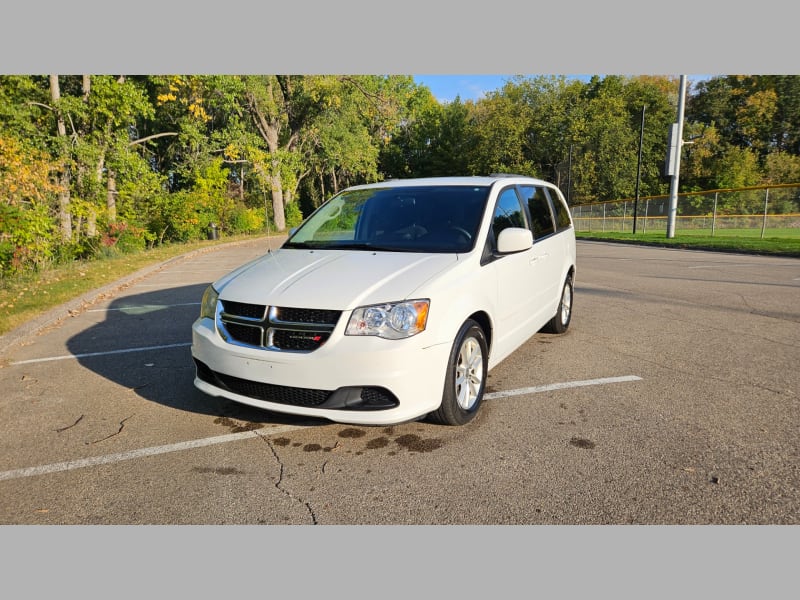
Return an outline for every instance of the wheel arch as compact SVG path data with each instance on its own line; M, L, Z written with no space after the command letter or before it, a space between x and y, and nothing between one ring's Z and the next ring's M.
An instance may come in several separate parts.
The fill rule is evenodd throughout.
M493 331L491 319L487 312L480 310L482 311L477 311L470 315L467 319L471 319L478 323L483 330L489 352L491 355L492 343L492 335Z

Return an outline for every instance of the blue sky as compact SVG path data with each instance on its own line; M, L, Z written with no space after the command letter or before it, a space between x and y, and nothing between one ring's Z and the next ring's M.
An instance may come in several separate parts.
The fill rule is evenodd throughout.
M503 87L506 82L515 76L510 74L480 75L462 74L458 75L413 75L415 83L428 86L435 98L441 102L449 102L454 100L457 95L463 101L480 99L488 92L495 91ZM688 84L693 84L708 78L712 75L687 75ZM574 77L587 82L592 75L566 75L570 78Z
M414 75L414 81L418 84L428 86L435 98L441 102L450 102L458 95L462 101L471 100L477 100L484 96L486 92L494 91L502 87L506 81L512 77L511 75Z
M461 74L459 75L413 75L414 80L417 84L426 85L431 91L435 98L441 102L449 102L454 100L457 95L462 101L471 100L477 100L483 97L487 92L491 92L502 88L506 81L515 76L510 74L479 75Z

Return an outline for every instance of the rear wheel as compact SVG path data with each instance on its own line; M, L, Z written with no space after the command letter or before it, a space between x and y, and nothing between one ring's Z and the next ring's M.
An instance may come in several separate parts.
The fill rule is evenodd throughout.
M573 292L573 275L569 274L564 284L556 315L547 323L543 329L544 332L559 334L566 332L570 323L572 314Z
M442 401L440 407L429 415L432 421L447 425L462 425L472 420L480 406L483 396L488 368L488 348L484 332L478 323L472 320L467 320L460 329L453 344L448 363Z

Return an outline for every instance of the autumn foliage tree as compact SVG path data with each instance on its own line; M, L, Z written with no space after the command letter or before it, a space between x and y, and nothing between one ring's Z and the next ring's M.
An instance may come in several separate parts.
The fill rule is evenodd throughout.
M437 102L428 88L403 75L268 75L68 75L0 75L0 272L4 275L62 260L204 238L213 222L226 234L259 230L283 231L300 223L320 203L346 186L393 177L484 174L501 171L537 176L556 182L573 204L631 197L639 182L641 195L665 194L669 182L662 176L669 127L676 115L678 83L676 77L607 75L580 79L561 76L514 77L479 100ZM684 133L691 142L683 148L681 191L762 184L797 183L800 178L800 77L772 75L710 77L696 85L688 97ZM641 174L636 166L641 148Z
M5 275L14 273L29 267L38 267L46 263L53 255L56 230L52 207L60 187L55 181L57 166L48 155L40 150L28 146L22 141L0 134L0 272Z

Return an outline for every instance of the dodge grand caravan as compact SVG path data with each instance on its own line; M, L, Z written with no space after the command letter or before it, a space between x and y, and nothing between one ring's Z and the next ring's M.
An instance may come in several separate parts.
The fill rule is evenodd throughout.
M394 180L348 188L328 200L291 233L282 247L238 268L209 286L203 297L200 317L194 322L192 352L196 368L195 385L205 393L276 412L317 417L350 424L392 424L426 417L441 424L460 425L470 422L480 407L488 372L540 330L563 334L571 322L577 248L570 213L559 189L546 181L515 175Z

